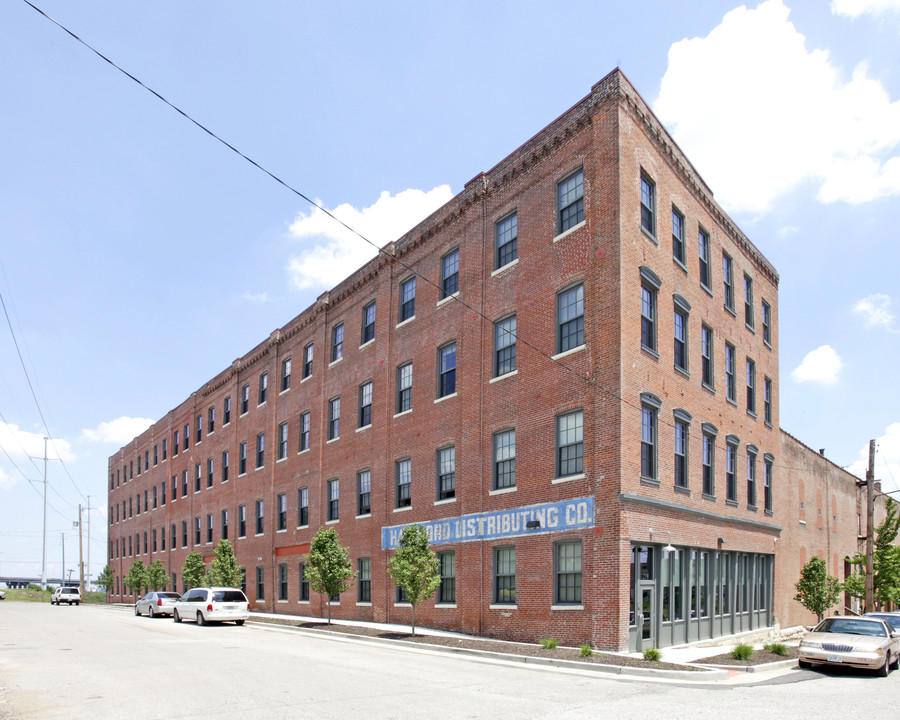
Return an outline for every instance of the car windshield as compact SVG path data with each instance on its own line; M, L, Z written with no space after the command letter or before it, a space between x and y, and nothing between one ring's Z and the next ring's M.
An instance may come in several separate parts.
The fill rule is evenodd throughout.
M870 621L852 618L829 618L821 623L815 630L816 632L866 635L878 637L886 637L886 631L883 624L878 621Z
M246 602L246 599L242 591L237 590L225 590L221 591L214 591L212 600L215 602Z
M167 592L159 592L161 593L157 593L157 596L161 598L173 598L177 599L181 596L177 593Z

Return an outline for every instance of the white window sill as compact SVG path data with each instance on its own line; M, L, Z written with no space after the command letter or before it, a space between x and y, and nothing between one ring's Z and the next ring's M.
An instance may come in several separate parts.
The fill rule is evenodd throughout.
M285 529L277 530L276 529L276 534L280 534L288 532L287 531L286 527Z
M587 345L583 344L579 346L555 355L550 358L555 361L563 358L578 352L584 351Z
M455 603L435 603L435 609L457 609L457 604Z
M305 529L309 528L309 525L307 524L305 525L303 525L297 526L297 529Z
M413 315L413 316L396 324L394 329L397 329L415 320L416 315Z
M503 266L495 270L491 273L491 277L495 277L518 264L519 258L517 258Z
M375 340L374 337L373 339L366 342L359 346L359 350L361 350L370 346L374 344Z
M371 517L371 513L363 513L365 514L356 515L355 518L356 519L370 518Z
M585 226L586 226L586 220L584 220L570 228L554 237L553 240L554 243L558 242Z
M398 607L411 608L412 606L410 603L406 602L395 602L393 607Z
M395 414L394 413L393 418L397 418L411 413L413 409L409 409Z
M326 521L326 525L330 525L339 523L339 519L334 519L336 520L330 520Z
M457 396L457 392L455 392L448 395L438 398L434 400L434 404L436 404Z
M328 366L330 370L330 368L331 368L342 361L343 357L343 355L335 360L331 361Z
M436 307L439 307L458 297L459 291L456 292L441 299L436 303Z
M586 473L580 473L578 474L555 478L551 482L551 484L558 484L576 480L581 480L586 479Z
M517 605L513 604L491 604L488 609L495 610L516 610L518 609Z
M300 383L302 384L308 381L312 376L312 374L310 374L305 377L301 378ZM302 601L305 602L309 602L307 601Z
M310 447L305 448L305 449L298 451L297 455L301 455L305 453L309 452Z
M457 497L453 497L434 501L434 506L448 504L457 502Z
M489 491L489 496L499 495L506 494L517 491L517 486L510 486L512 487L497 489Z
M552 605L551 608L552 611L584 611L584 605L569 605Z
M358 602L360 601L356 602L356 606L361 607L371 607L373 603L369 602Z
M341 436L337 436L339 437L336 437L326 441L326 445L329 444L333 443L339 440Z
M405 506L393 509L392 512L396 513L401 512L409 511L413 508L410 504L409 506Z
M298 604L303 605L307 605L307 607L310 603L310 601L308 600L297 600Z
M517 375L519 371L515 370L502 375L495 377L489 380L489 384Z
M358 433L364 431L372 427L371 422L370 424L360 427L354 431Z

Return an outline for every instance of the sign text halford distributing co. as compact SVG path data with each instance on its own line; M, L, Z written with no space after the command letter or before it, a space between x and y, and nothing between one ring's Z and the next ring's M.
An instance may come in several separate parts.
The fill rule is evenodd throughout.
M499 511L470 514L459 517L418 523L425 528L430 543L439 544L487 540L594 527L594 497L585 497L553 503L547 503ZM382 527L382 549L392 549L396 547L401 531L406 525Z

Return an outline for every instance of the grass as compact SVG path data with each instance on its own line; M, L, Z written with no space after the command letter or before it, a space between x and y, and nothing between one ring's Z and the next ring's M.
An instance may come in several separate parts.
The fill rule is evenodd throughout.
M745 643L740 643L734 647L731 653L732 658L739 661L744 661L748 660L752 657L754 650L752 646Z
M550 637L546 637L539 640L540 645L545 649L554 649L558 646L558 642L556 638Z
M778 642L774 642L765 645L763 648L774 654L780 656L786 656L788 653L787 647L785 644Z
M51 589L43 590L35 586L29 586L28 588L20 589L6 589L6 600L3 602L44 602L49 603L52 593ZM85 592L83 598L84 604L106 604L106 594L102 592L95 592Z
M661 659L661 651L657 648L652 647L646 648L643 652L643 660L650 662L659 662Z

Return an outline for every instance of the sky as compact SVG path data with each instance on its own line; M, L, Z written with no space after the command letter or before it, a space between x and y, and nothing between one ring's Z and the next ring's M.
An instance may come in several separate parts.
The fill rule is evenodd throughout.
M844 468L864 475L869 439L877 439L876 474L886 490L900 489L900 385L895 376L900 336L900 242L900 0L768 0L756 2L646 0L641 3L570 0L561 10L545 2L462 0L453 3L225 1L33 0L34 5L121 68L286 184L273 180L21 0L0 3L0 464L0 574L41 576L44 436L48 446L47 575L54 578L77 568L79 502L86 536L89 517L92 576L105 566L107 457L375 254L285 185L314 200L380 246L395 239L589 93L592 85L619 66L651 106L728 213L779 271L780 421L783 429Z

